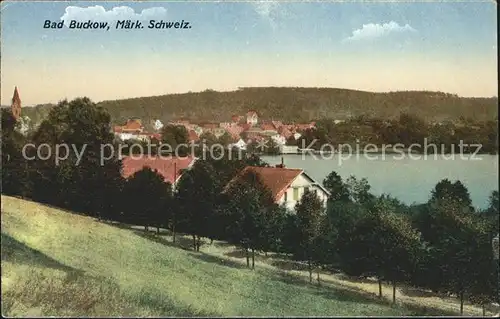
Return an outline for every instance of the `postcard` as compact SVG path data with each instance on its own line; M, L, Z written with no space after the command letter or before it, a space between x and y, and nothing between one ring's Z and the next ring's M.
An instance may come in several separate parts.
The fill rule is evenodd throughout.
M116 2L8 1L1 2L1 90L2 150L1 179L2 315L8 317L69 317L404 316L499 316L498 73L497 4L493 1L430 2L386 1L118 1Z

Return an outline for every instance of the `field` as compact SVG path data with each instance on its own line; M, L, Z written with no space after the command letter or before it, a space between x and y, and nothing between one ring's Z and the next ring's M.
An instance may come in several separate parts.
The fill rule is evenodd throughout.
M385 300L378 300L375 296L379 287L374 283L357 281L338 274L321 273L321 285L309 284L307 272L283 256L258 256L255 270L246 269L245 260L238 249L222 242L206 243L198 253L185 249L190 245L189 236L180 236L174 245L170 235L164 231L160 237L143 229L110 224L35 203L2 195L1 229L2 259L2 315L7 316L365 316L444 315L458 313L458 303L453 299L445 299L405 288L398 290L398 305L390 306L391 287L384 287ZM465 315L481 315L481 309L466 304Z

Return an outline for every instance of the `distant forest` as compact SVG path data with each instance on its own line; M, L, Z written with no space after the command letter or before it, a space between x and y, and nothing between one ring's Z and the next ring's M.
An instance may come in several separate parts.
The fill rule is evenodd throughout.
M201 92L177 94L105 101L98 103L110 113L113 123L118 124L129 118L136 117L143 119L144 123L154 119L165 121L182 118L197 121L229 121L233 114L243 115L250 109L257 111L261 119L274 119L289 122L304 122L322 119L333 119L344 120L360 116L385 119L397 119L401 113L414 115L428 122L451 121L465 118L474 121L496 120L498 115L498 98L467 98L448 93L424 91L405 91L381 93L331 88L254 87L250 88L241 88L235 91L223 92L208 90ZM23 115L29 116L34 123L39 123L46 115L53 105L47 104L23 109Z

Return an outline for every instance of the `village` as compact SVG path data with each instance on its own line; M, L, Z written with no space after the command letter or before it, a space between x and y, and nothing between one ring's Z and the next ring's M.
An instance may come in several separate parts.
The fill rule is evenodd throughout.
M225 133L231 136L232 143L224 146L245 151L248 144L262 141L266 139L272 139L279 147L280 152L298 153L298 146L286 146L287 141L291 139L296 140L300 138L300 132L307 129L314 129L316 123L300 124L284 124L280 121L272 121L259 123L258 113L252 110L247 112L246 117L234 115L231 123L204 123L196 124L182 120L170 122L166 125L181 126L188 130L189 143L197 143L203 135L209 133L220 139ZM286 168L283 162L273 167L246 167L239 176L235 177L229 184L233 183L240 177L249 172L259 175L265 187L271 191L275 203L281 205L292 211L305 193L306 189L313 190L325 207L330 194L321 183L317 182L301 168ZM127 179L148 166L163 177L164 181L171 184L174 191L185 170L192 168L198 157L191 155L185 156L159 156L153 157L144 155L140 157L128 156L122 159L122 176ZM113 131L116 138L123 142L128 141L156 142L161 140L161 134L164 124L159 120L153 121L154 132L148 132L140 119L129 119L123 126L114 126ZM19 90L15 87L12 99L11 112L16 121L22 121L22 105Z
M246 150L248 145L254 143L258 143L267 140L272 141L281 154L297 154L300 148L294 143L301 137L303 132L306 130L315 128L315 122L294 124L285 124L281 121L277 120L260 121L257 111L249 110L245 116L233 115L231 122L209 123L194 123L187 120L168 121L167 125L180 126L184 127L188 133L188 143L199 143L204 134L212 134L217 140L226 135L228 138L229 144L225 146L242 150ZM114 127L113 132L121 141L135 140L149 142L161 139L161 130L165 126L162 121L157 119L151 123L152 131L147 131L141 119L137 118L132 118L122 125Z

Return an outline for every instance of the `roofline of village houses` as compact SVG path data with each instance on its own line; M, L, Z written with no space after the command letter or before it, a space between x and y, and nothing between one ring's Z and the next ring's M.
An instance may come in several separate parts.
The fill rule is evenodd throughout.
M301 135L297 136L298 132L306 129L315 128L315 122L292 124L286 124L279 120L267 120L259 122L258 113L254 110L249 110L246 114L246 122L244 116L233 114L230 121L225 122L199 121L192 122L187 119L180 119L171 121L166 125L176 125L183 126L189 131L189 139L192 143L198 141L201 135L206 132L214 134L219 137L226 133L230 135L233 141L232 145L238 144L238 147L244 147L241 143L248 143L254 140L258 140L268 138L273 138L279 145L286 144L286 140L292 137L298 139ZM135 135L141 139L147 139L151 140L154 137L158 139L157 135L163 126L162 122L158 120L161 124L161 127L153 132L146 132L140 118L131 118L123 125L114 127L113 132L123 140L133 138L129 135ZM242 133L252 134L247 138L243 139Z

